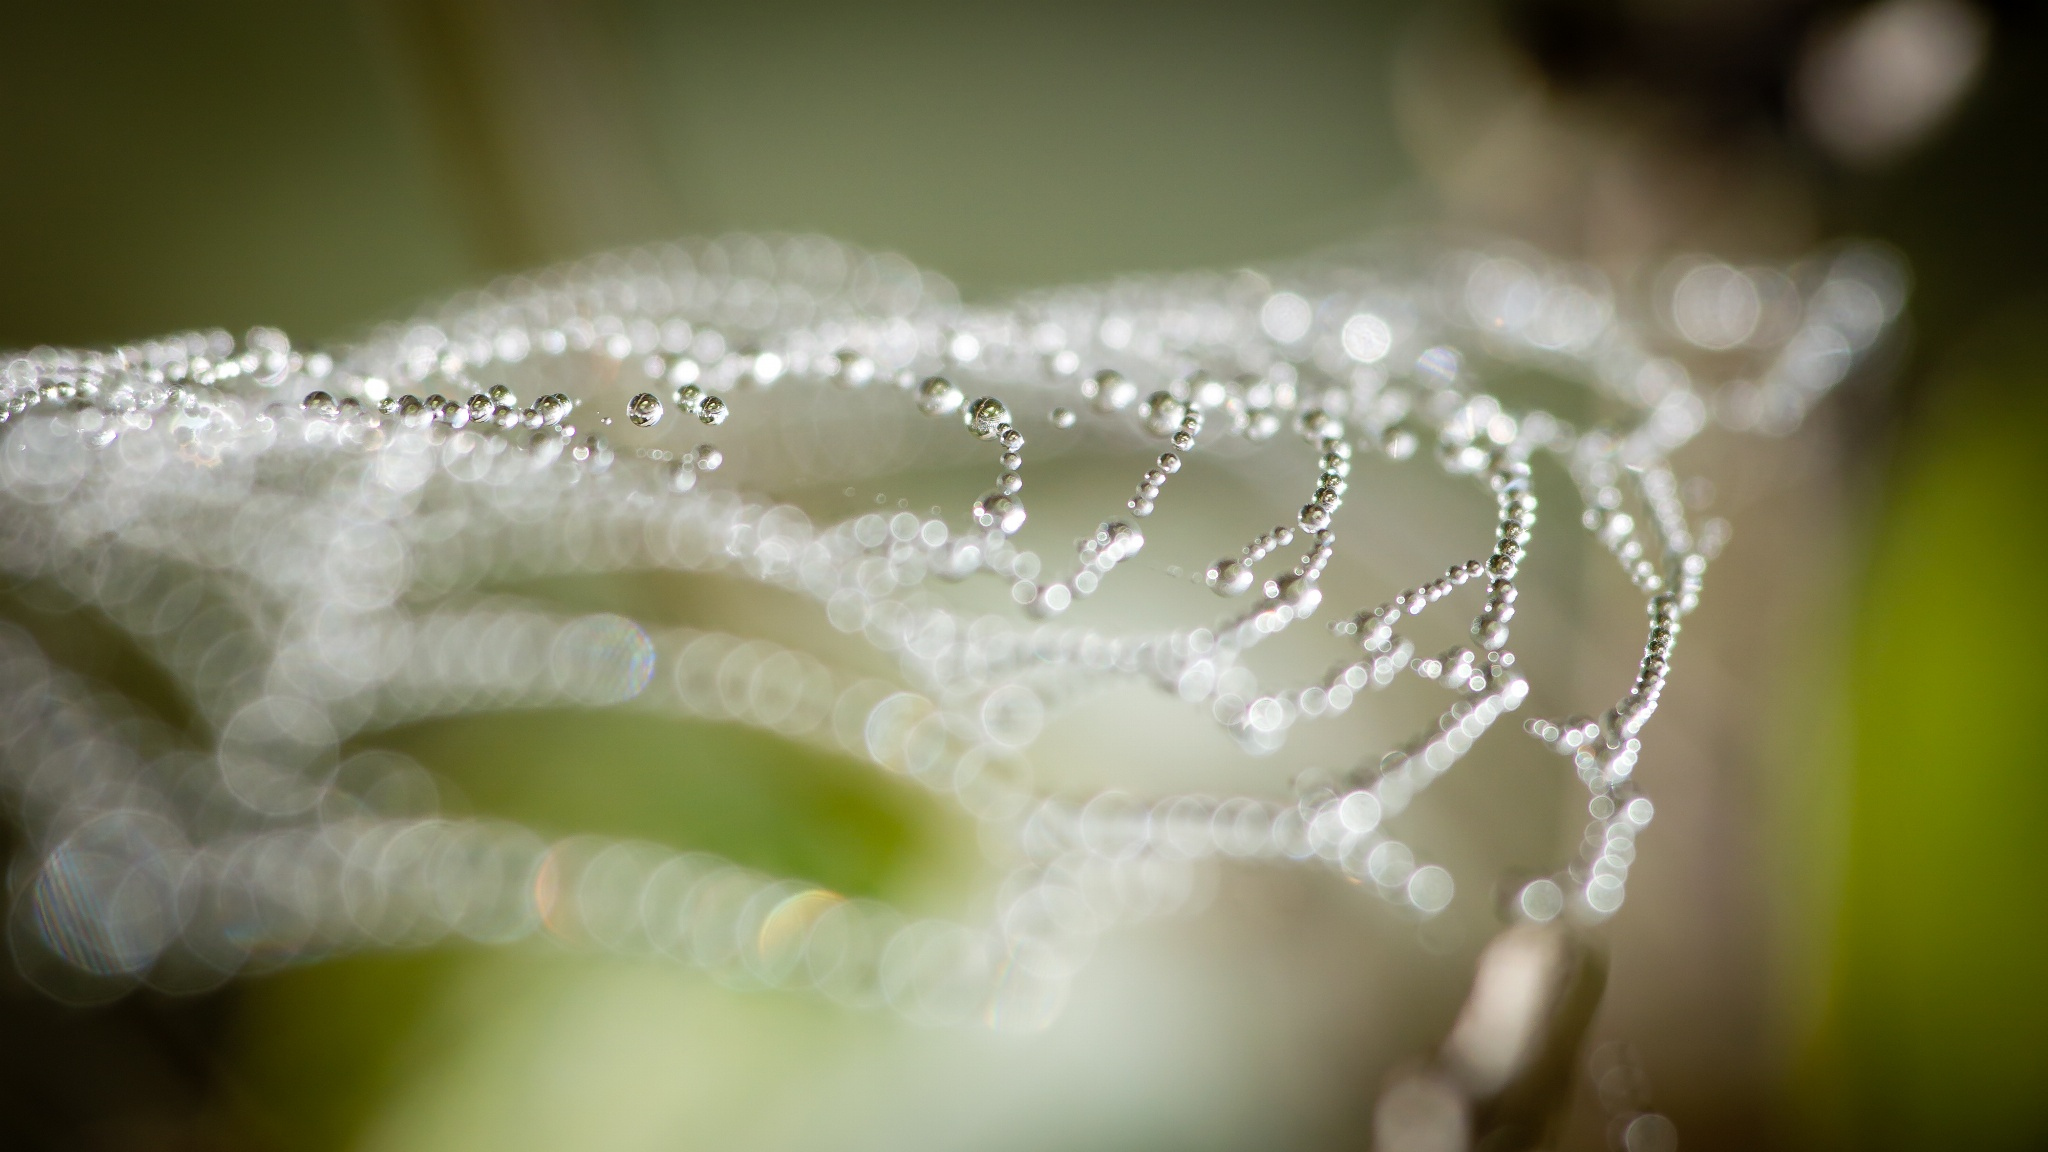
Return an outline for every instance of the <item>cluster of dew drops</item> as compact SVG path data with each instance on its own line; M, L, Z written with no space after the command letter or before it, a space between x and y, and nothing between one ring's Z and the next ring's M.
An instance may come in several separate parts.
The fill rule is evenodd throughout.
M1785 430L1868 351L1900 305L1882 260L1854 250L1783 273L1696 262L1676 276L1670 328L1698 352L1748 357L1732 384L1709 388L1621 313L1597 275L1521 253L1438 253L1423 273L1389 279L1340 256L1267 275L1139 281L1034 294L1001 308L961 308L890 263L845 303L857 277L815 270L859 263L851 249L811 241L785 283L720 271L718 246L599 261L554 288L573 317L550 328L457 314L480 348L634 358L671 387L625 400L625 424L650 435L672 417L718 428L734 413L722 391L817 384L896 393L920 414L956 424L995 458L995 479L960 526L900 513L814 529L801 513L698 482L726 461L719 446L634 452L663 466L652 501L588 418L590 400L553 390L524 405L509 384L472 385L469 367L431 350L406 377L457 393L414 395L338 365L405 361L404 345L303 355L278 333L259 329L239 351L216 335L109 353L39 352L5 366L1 478L25 524L67 514L95 466L114 484L123 450L175 441L179 465L203 469L295 436L341 460L425 444L458 482L488 475L479 443L542 468L565 459L612 516L664 527L608 563L724 568L824 600L834 626L897 654L922 693L836 677L811 657L752 638L658 642L632 621L570 622L533 656L565 699L617 680L630 701L665 667L682 696L746 651L754 685L725 718L811 734L953 798L1015 845L991 927L932 922L699 855L580 839L547 844L524 830L433 817L277 825L272 814L224 839L133 833L78 846L105 788L78 786L75 810L36 841L46 854L28 902L46 946L82 970L145 975L183 947L210 972L459 935L499 942L537 931L611 950L652 951L930 1020L1042 1021L1101 931L1198 900L1204 861L1231 858L1318 862L1425 918L1449 906L1456 885L1390 831L1390 822L1531 692L1509 644L1539 509L1530 460L1549 453L1579 486L1585 525L1614 556L1648 607L1644 648L1629 690L1600 717L1532 718L1523 729L1569 761L1591 797L1579 859L1516 889L1512 914L1535 921L1615 912L1650 806L1632 772L1721 528L1692 529L1667 457L1715 420L1738 429ZM1342 775L1301 780L1292 798L1039 794L1021 757L1049 708L1105 675L1149 680L1211 717L1254 753L1272 751L1292 726L1342 714L1361 697L1410 676L1449 691L1452 704L1415 739ZM1406 461L1431 441L1438 466L1482 485L1495 504L1492 548L1331 626L1352 653L1318 678L1262 688L1239 657L1318 611L1358 457ZM1307 446L1306 498L1293 514L1202 570L1203 584L1243 606L1206 625L1138 636L1070 625L1060 619L1146 546L1143 530L1192 459L1221 438ZM1057 572L1012 541L1026 526L1023 411L998 395L1029 396L1058 434L1090 424L1152 456L1120 505ZM1460 365L1485 356L1581 380L1625 415L1582 431L1538 410L1511 412ZM915 599L922 577L998 576L1035 623L997 623ZM11 635L0 637L10 708L36 693L82 711L100 698ZM115 913L74 897L104 880L102 859L128 860L129 876L187 868L155 912ZM18 794L77 748L74 730L37 712L6 771ZM1467 644L1423 653L1403 629L1469 584L1480 590ZM90 568L97 544L67 544L61 532L42 536L46 570ZM766 298L806 319L784 323L771 308L722 335L718 317ZM312 384L295 406L251 407L290 383ZM223 795L249 803L247 783L228 778ZM773 667L804 687L761 680Z

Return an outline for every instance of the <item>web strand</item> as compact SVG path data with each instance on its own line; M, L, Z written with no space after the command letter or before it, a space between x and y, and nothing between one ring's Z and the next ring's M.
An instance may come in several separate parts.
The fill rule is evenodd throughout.
M351 346L307 352L274 330L190 333L105 351L35 349L0 372L0 565L103 614L163 666L199 717L184 733L50 660L22 630L0 626L5 791L27 833L11 933L30 975L61 989L201 988L238 974L355 951L550 935L583 946L673 959L933 1022L1045 1023L1099 936L1118 923L1188 908L1219 861L1266 860L1332 869L1418 917L1443 912L1460 886L1399 832L1403 812L1531 697L1513 645L1522 566L1539 542L1534 462L1554 460L1576 483L1581 522L1615 558L1645 609L1645 644L1624 693L1600 715L1526 719L1518 728L1567 760L1590 797L1581 854L1514 891L1514 916L1598 920L1621 908L1637 836L1653 817L1633 770L1725 523L1692 525L1670 457L1716 422L1737 431L1785 432L1877 345L1904 302L1901 273L1880 251L1849 247L1782 271L1681 263L1645 301L1618 297L1595 272L1521 253L1411 244L1341 251L1267 272L1122 281L967 307L933 274L817 238L736 238L617 254L499 284ZM388 753L342 758L344 744L426 717L559 706L631 708L740 724L839 751L919 783L979 823L1005 875L988 925L925 919L699 853L584 837L551 843L519 825L379 806L418 767ZM1407 678L1443 693L1434 724L1290 795L1056 795L1036 783L1028 752L1049 721L1104 682L1146 683L1256 756ZM1200 572L1219 609L1179 628L1123 630L1082 623L1080 607L1136 560L1191 470L1307 450L1297 512ZM762 638L665 628L484 590L505 577L629 571L717 572L793 594L894 662L889 680ZM1492 547L1376 605L1331 608L1323 577L1348 554L1337 523L1365 458L1437 468L1494 503ZM1032 478L1087 445L1141 445L1151 461L1110 517L1065 553L1025 547ZM991 471L986 491L957 513L871 512L824 523L774 492L961 461ZM1323 672L1263 686L1246 654L1319 616L1351 652ZM1488 392L1487 381L1532 372L1578 387L1586 426ZM1469 613L1466 642L1425 653L1410 635L1422 614ZM976 609L942 589L994 584L1010 609Z

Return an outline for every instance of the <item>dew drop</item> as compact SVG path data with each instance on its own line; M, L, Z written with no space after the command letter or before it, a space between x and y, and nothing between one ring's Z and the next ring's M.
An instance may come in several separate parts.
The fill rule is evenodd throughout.
M1004 425L1009 424L1010 414L1006 406L999 400L993 397L984 397L974 401L963 413L964 424L979 438L985 440L994 439Z
M664 408L661 401L653 394L643 392L632 397L628 405L628 417L631 423L638 427L646 428L658 424L664 416Z
M1083 383L1083 394L1093 400L1098 411L1107 412L1120 411L1130 406L1137 398L1137 386L1114 370L1103 370Z
M1516 902L1522 915L1535 922L1546 922L1555 918L1563 911L1565 903L1563 892L1555 882L1546 877L1530 882L1521 889Z
M1146 428L1154 434L1164 436L1172 434L1178 429L1186 410L1183 404L1168 392L1160 391L1152 394L1145 403L1143 413Z
M1006 535L1012 535L1021 529L1026 520L1026 513L1022 503L1013 496L998 492L988 494L976 502L972 511L977 523L986 528L994 528Z
M964 402L964 396L960 390L943 377L934 376L924 380L919 387L917 403L921 411L932 416L946 415L958 410Z
M1221 596L1238 596L1249 590L1253 582L1254 576L1250 568L1238 560L1226 559L1211 567L1206 574L1206 583Z
M544 396L537 400L534 407L546 425L555 425L568 416L573 409L573 403L566 394L556 393Z

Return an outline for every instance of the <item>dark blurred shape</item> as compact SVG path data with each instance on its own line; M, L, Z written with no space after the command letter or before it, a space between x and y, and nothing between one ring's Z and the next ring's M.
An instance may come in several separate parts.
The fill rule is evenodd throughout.
M1810 0L1732 0L1722 3L1638 3L1627 0L1507 0L1499 5L1505 30L1552 82L1568 92L1620 96L1692 134L1707 137L1739 132L1759 120L1783 119L1785 85L1814 17L1827 6Z
M1503 7L1505 27L1552 81L1568 91L1647 102L1649 113L1702 143L1739 135L1760 125L1808 136L1829 158L1855 168L1891 162L1925 139L1954 112L1977 78L1987 53L1991 20L1970 0L1890 0L1864 5L1796 0L1754 0L1732 3L1639 4L1615 0L1509 0Z
M1599 1004L1606 979L1606 958L1585 936L1561 924L1523 924L1499 933L1481 954L1470 994L1433 1062L1396 1073L1381 1094L1374 1122L1376 1152L1462 1152L1471 1146L1502 1152L1535 1148L1556 1138L1571 1100L1571 1088L1586 1031Z
M9 1152L236 1152L277 1147L259 1136L260 1127L223 1064L229 1016L225 997L176 1000L153 994L132 997L113 1010L76 1008L58 1003L20 980L8 960L0 969L0 1143Z

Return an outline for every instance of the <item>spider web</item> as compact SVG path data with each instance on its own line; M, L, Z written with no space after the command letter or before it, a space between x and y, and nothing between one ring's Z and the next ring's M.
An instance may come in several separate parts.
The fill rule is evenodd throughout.
M1728 526L1692 523L1671 455L1712 427L1782 434L1873 351L1903 305L1903 275L1884 251L1847 246L1779 270L1684 258L1626 293L1592 270L1509 246L1389 240L1263 271L1132 279L962 306L947 281L900 260L813 237L734 237L620 253L500 283L349 346L309 352L274 330L193 332L109 350L34 349L0 373L0 567L102 615L154 658L194 710L197 737L53 660L22 630L0 623L0 780L24 830L9 937L26 972L59 995L90 1000L144 982L176 991L351 951L551 935L583 947L650 955L928 1021L1042 1026L1100 935L1118 923L1190 908L1220 861L1272 861L1333 870L1418 918L1441 914L1461 887L1401 830L1413 801L1531 700L1513 640L1529 552L1574 517L1611 553L1644 612L1643 647L1622 695L1597 715L1516 717L1512 727L1563 758L1589 795L1580 855L1511 889L1512 917L1596 921L1620 909L1637 837L1655 812L1633 771L1687 617ZM584 836L554 842L508 821L440 816L416 764L343 746L426 717L556 707L627 708L741 724L844 753L922 785L973 819L1000 873L986 924L926 918L699 852ZM1275 794L1069 792L1045 786L1030 754L1050 724L1120 685L1141 685L1257 758L1410 682L1438 693L1420 730ZM1366 465L1436 470L1491 502L1492 543L1378 603L1329 603L1324 578L1360 545L1337 514L1368 493ZM817 635L861 641L882 660L835 662L827 645L659 626L495 590L522 578L647 571L718 573L810 601ZM1166 624L1106 597L1175 507L1189 477L1214 466L1304 501L1294 514L1179 578L1222 598ZM1146 462L1071 549L1028 546L1037 476L1137 450ZM821 511L798 495L921 469L990 468L985 494L952 510ZM1289 647L1281 676L1255 672L1253 654L1310 628L1338 658L1318 672ZM1423 646L1424 621L1459 613L1462 642ZM1537 497L1535 466L1557 466L1574 490ZM1549 405L1508 398L1526 378L1554 385Z

